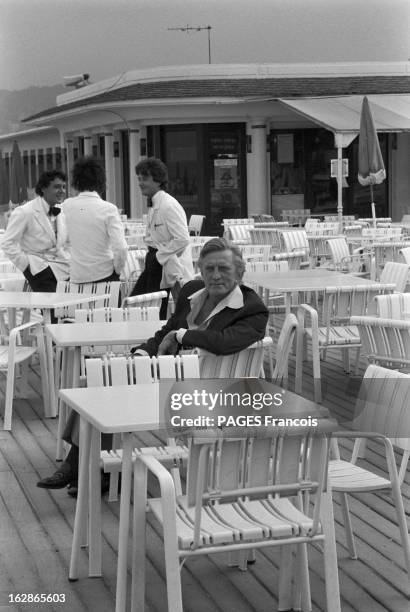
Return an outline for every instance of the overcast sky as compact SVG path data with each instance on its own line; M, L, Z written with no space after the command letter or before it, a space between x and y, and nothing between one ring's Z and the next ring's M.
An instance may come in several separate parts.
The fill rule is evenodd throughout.
M167 27L211 25L212 63L356 61L406 61L410 56L410 0L0 0L0 89L18 90L33 85L50 85L62 83L62 76L89 72L93 82L133 69L176 64L208 63L207 31L191 33L168 31Z

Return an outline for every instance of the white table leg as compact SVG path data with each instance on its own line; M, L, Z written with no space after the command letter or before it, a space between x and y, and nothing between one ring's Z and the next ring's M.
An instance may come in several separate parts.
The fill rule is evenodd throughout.
M80 434L80 455L78 481L78 494L76 508L70 564L69 575L69 580L78 580L78 572L79 556L84 529L87 519L88 476L90 459L91 435L91 425L87 422L81 419Z
M101 486L100 463L101 435L99 431L93 428L91 439L91 450L89 468L89 476L90 480L89 489L89 577L100 577L102 574L102 557L101 534Z
M47 391L44 396L44 417L53 418L57 416L57 412L56 399L54 385L54 365L52 341L49 335L45 333L45 344L46 354L47 372L46 377ZM44 324L51 324L51 314L50 309L43 309Z
M133 434L129 433L124 435L121 492L120 509L119 536L117 574L116 599L115 612L125 612L126 602L127 574L127 552L129 537L130 503L131 487L132 465Z

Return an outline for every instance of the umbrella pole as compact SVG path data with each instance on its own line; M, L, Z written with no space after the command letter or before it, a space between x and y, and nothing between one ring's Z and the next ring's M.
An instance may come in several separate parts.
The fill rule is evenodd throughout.
M376 227L376 215L374 199L373 188L373 184L370 184L371 203L371 207L373 223L373 226Z
M342 174L342 148L338 146L337 151L337 190L338 198L337 209L339 228L339 233L342 234L343 230L343 207L342 194L343 196L342 187L343 187L342 182L343 181Z

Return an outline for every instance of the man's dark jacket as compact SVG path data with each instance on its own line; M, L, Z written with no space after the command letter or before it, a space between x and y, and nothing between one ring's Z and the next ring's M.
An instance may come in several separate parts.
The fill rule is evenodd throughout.
M182 349L197 347L218 355L226 355L241 351L256 341L261 340L265 335L266 326L268 321L268 312L262 301L254 291L245 285L240 286L243 295L244 307L237 309L226 307L212 318L207 328L203 330L188 330L183 336ZM191 309L188 297L205 286L202 280L194 280L186 283L181 290L174 313L163 328L145 343L135 348L144 350L151 356L156 355L161 341L168 332L182 328L188 329L187 316Z

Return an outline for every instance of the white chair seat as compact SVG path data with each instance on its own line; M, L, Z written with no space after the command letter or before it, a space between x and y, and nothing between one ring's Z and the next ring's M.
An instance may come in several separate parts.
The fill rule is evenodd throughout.
M342 345L349 344L356 345L360 344L360 335L357 326L337 326L332 328L320 327L318 330L318 337L319 345ZM305 328L305 334L312 340L312 328Z
M293 512L292 521L276 512L275 506L256 500L240 503L222 504L201 509L201 538L203 546L227 544L242 541L258 541L268 538L284 538L297 536L311 528L313 522L310 518L299 511L287 499L287 509ZM195 517L195 507L188 507L186 495L178 498L177 517L177 534L180 547L187 551L191 548L194 539L193 532ZM148 506L158 520L163 524L163 515L162 500L159 498L148 501Z
M15 350L15 354L14 363L20 363L30 358L33 354L37 352L37 347L18 346ZM9 346L0 346L0 368L6 368L8 364L9 358Z
M386 488L391 489L391 482L388 480L357 465L347 461L339 460L331 460L329 463L329 479L333 491L346 492L353 492L356 490L362 492L366 491L366 489L370 490Z

